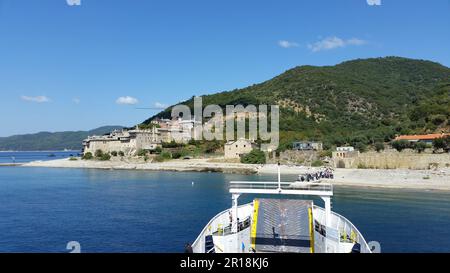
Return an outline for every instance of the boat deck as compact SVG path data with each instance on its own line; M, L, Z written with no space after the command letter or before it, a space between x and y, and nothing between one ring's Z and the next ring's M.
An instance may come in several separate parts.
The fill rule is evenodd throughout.
M251 234L251 240L252 248L257 252L279 252L302 253L309 253L313 252L314 246L314 241L312 211L313 202L305 200L279 199L255 199L254 204L254 211Z

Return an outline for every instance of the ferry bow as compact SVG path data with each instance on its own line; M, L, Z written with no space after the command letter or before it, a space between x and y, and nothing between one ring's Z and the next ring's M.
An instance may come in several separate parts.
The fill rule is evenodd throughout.
M218 214L211 219L191 246L191 251L195 253L274 253L284 252L305 253L371 253L371 249L358 229L347 219L331 210L331 199L333 195L333 185L324 183L294 182L281 182L279 173L277 182L231 181L229 191L232 196L232 207ZM244 194L261 195L265 198L255 198L250 204L238 205L238 198ZM299 197L320 197L324 203L324 208L315 205L313 200L304 200Z

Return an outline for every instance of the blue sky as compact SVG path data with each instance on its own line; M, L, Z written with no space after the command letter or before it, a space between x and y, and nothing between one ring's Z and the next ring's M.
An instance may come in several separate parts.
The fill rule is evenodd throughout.
M239 88L270 79L288 69L300 65L332 65L350 59L393 55L433 60L450 67L450 0L421 1L381 0L381 5L369 5L366 0L315 0L303 1L235 0L219 1L203 0L181 1L167 0L81 0L81 6L69 6L65 0L0 0L0 136L44 131L85 130L104 125L133 125L151 116L156 111L135 109L139 107L150 107L173 104L192 96Z

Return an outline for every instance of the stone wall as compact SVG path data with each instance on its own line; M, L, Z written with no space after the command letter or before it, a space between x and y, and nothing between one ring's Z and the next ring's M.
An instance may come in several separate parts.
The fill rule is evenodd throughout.
M121 151L128 155L133 155L136 151L135 147L137 142L133 139L128 142L122 142L118 140L100 141L92 141L89 143L89 147L85 147L84 153L90 152L94 155L97 150L101 150L106 153L110 153L110 152L114 151L118 152Z
M240 158L241 156L242 155L250 153L256 147L252 142L247 140L239 139L239 140L232 142L226 143L224 146L224 157L228 159L236 158Z
M367 168L390 169L400 168L409 169L424 169L448 167L450 166L450 153L434 154L430 152L418 153L412 150L405 150L401 152L394 150L387 150L379 153L372 151L371 152L361 153L358 157L350 158L333 158L333 163L335 167L346 168Z
M279 160L281 164L296 164L309 165L314 161L318 159L318 152L314 151L301 151L291 150L287 150L285 151L280 153L279 158L270 159L270 163L275 163ZM271 161L274 160L274 162Z

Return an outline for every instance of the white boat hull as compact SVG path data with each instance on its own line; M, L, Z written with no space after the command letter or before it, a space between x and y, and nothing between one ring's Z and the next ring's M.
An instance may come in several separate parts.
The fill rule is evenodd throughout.
M252 248L251 235L251 229L253 222L254 202L237 207L237 212L238 218L243 220L248 219L250 225L244 226L237 232L231 232L231 223L229 215L230 210L226 210L214 216L204 228L192 245L192 249L194 253L205 253L209 251L205 248L205 238L211 235L214 247L208 252L221 253L250 253L256 250ZM317 206L312 206L312 219L314 220L313 243L313 247L311 247L311 252L318 253L350 253L356 244L359 244L361 253L371 253L369 246L360 232L351 222L344 217L336 213L332 212L329 225L325 225L325 210Z

